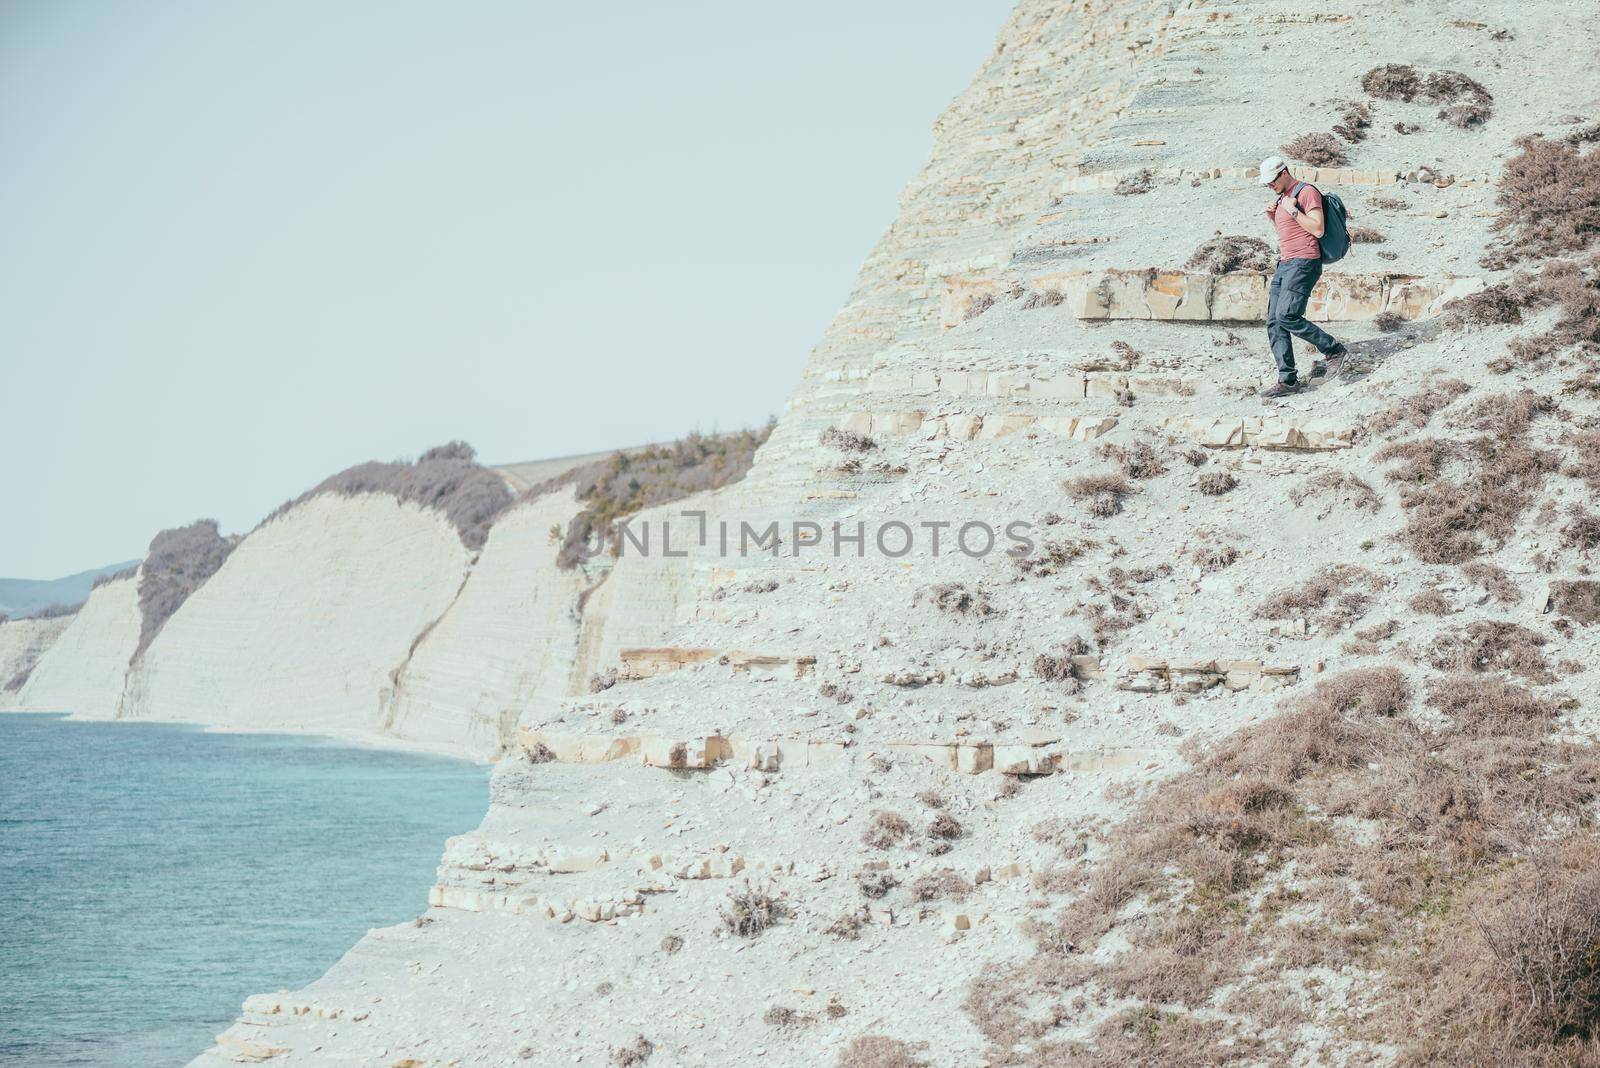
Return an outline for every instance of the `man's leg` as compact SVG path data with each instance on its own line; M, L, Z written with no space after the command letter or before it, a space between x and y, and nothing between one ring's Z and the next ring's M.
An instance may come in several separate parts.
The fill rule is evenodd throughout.
M1340 350L1340 343L1328 333L1303 317L1309 298L1321 274L1321 264L1314 260L1295 260L1279 267L1286 272L1282 282L1282 293L1276 307L1276 322L1286 346L1290 347L1289 366L1293 367L1292 344L1288 339L1288 335L1296 336L1313 345L1320 353L1329 354Z
M1286 264L1280 263L1274 273L1270 286L1267 313L1267 331L1269 343L1277 369L1279 383L1294 384L1298 381L1291 338L1280 319L1280 311L1287 294L1283 286Z

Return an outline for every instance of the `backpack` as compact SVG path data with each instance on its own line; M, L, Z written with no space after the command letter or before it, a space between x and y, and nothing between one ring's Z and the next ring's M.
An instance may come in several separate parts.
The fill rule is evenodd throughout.
M1342 199L1335 194L1323 192L1325 224L1325 234L1319 239L1320 261L1324 265L1333 263L1343 258L1348 251L1350 243L1347 221L1348 213ZM1290 195L1297 198L1300 190L1309 183L1297 182Z

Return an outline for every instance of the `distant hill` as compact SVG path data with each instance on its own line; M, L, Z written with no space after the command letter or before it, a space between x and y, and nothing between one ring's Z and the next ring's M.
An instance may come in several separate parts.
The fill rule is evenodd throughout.
M94 581L103 575L114 573L136 565L139 561L133 560L86 571L52 580L0 578L0 614L15 618L24 618L52 605L59 604L77 606L87 600Z

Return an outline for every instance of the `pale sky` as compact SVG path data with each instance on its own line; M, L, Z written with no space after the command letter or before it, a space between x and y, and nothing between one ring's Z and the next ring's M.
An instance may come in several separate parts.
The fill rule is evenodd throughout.
M537 459L757 424L776 412L931 146L930 124L987 57L1010 0L615 3L494 2L0 0L0 500L0 576L47 578L141 555L155 531L208 515L237 532L326 475L360 460L409 457L442 440L465 438L488 463Z

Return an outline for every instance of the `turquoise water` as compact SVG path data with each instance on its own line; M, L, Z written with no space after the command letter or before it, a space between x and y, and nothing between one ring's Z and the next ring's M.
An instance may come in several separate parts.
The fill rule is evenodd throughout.
M34 1068L74 1065L136 1068L182 1064L210 1044L250 993L302 986L320 975L370 928L397 923L422 913L445 838L476 826L487 805L487 769L464 762L348 746L295 736L210 734L179 726L66 722L52 716L0 714L0 1065Z

